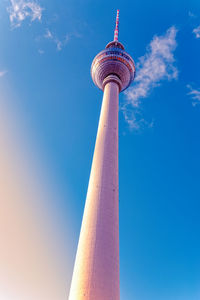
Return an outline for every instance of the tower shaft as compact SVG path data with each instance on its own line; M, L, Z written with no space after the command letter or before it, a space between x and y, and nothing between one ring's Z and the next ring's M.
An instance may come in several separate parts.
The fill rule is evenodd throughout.
M69 300L120 300L119 285L119 231L118 186L118 111L119 89L117 76L111 75L105 79L103 100L102 105L91 171L86 201L77 253L69 298Z

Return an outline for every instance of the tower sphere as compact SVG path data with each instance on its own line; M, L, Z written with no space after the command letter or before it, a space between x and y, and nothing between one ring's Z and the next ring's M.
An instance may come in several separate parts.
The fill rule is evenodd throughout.
M113 41L108 44L104 50L97 54L92 63L91 68L91 75L94 83L102 90L104 89L104 80L110 75L115 75L119 78L120 86L120 91L125 90L131 83L134 79L135 75L135 65L133 60L129 54L125 51L124 47L119 41Z

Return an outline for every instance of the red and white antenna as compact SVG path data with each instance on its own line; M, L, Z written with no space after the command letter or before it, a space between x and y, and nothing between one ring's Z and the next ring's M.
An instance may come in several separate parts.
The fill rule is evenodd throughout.
M114 33L114 41L118 41L119 27L119 10L117 10L116 23L116 25Z

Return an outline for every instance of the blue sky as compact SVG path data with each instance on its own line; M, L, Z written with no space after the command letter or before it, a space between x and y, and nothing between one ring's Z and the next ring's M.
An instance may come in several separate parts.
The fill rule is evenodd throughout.
M15 183L21 187L11 197L7 190L0 194L2 207L10 199L24 209L24 222L27 226L27 234L22 233L20 225L17 236L22 243L21 251L26 251L28 243L33 244L31 257L38 258L35 254L37 248L40 263L33 266L28 257L24 267L18 266L18 273L16 278L12 267L1 262L0 286L7 285L6 292L0 299L25 299L52 300L67 300L83 211L102 98L102 92L95 87L90 76L90 66L94 57L113 37L116 9L120 8L120 28L119 39L135 61L137 76L131 87L120 95L119 129L120 207L120 236L121 300L200 300L200 223L199 219L200 203L200 68L200 4L198 0L172 1L108 1L70 0L66 1L38 0L5 0L0 2L0 109L1 123L0 130L2 138L0 160L4 166L0 171L0 175L8 174L9 189L15 191ZM41 274L41 269L51 275L47 279L27 276L28 272ZM8 259L24 260L19 252L15 257L11 253ZM23 280L27 290L17 281L17 276ZM36 236L41 235L40 239L32 238L32 229ZM13 227L12 217L7 227ZM54 275L58 281L53 287ZM6 186L0 183L0 189ZM14 243L11 234L10 243ZM5 243L4 250L8 252Z

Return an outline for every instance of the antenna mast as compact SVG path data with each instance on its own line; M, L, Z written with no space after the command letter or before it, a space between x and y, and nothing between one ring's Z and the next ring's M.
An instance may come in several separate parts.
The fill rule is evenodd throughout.
M117 10L116 23L116 25L114 33L114 41L118 41L119 27L119 10Z

